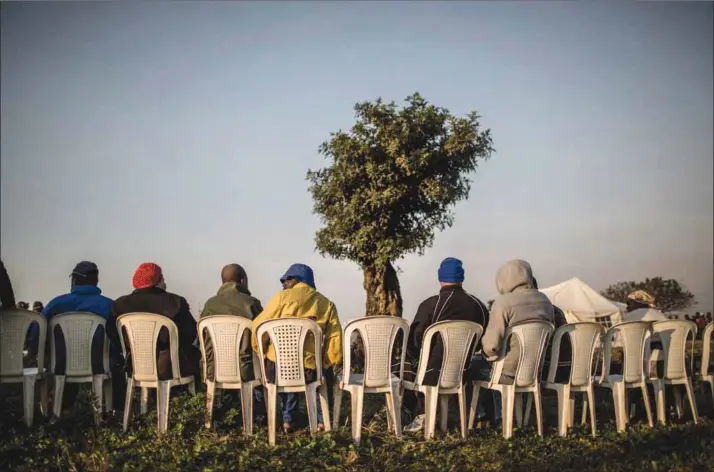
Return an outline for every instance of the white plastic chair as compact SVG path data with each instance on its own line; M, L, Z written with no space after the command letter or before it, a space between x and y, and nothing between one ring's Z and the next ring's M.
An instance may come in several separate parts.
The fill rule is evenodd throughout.
M259 325L256 332L256 337L258 341L259 353L263 385L267 392L268 428L270 445L275 445L276 439L276 421L278 393L288 393L305 392L310 431L313 435L317 430L317 393L319 389L322 412L326 431L331 430L327 389L322 373L322 333L317 323L312 320L303 318L281 318L265 321ZM309 384L306 383L304 368L304 346L308 334L312 334L314 339L316 370L317 380ZM265 369L263 339L267 335L274 348L276 361L275 366L275 383L268 383Z
M701 381L709 384L712 395L712 400L714 403L714 374L708 374L709 366L711 362L711 349L712 337L714 333L714 323L710 323L704 328L702 339L702 355L700 372L697 377Z
M106 329L106 319L94 314L83 312L64 313L54 317L50 321L50 341L51 371L54 377L54 400L53 405L54 415L59 417L62 409L62 401L65 383L92 383L94 393L98 403L98 412L94 419L99 422L104 405L107 412L113 409L111 378L109 366L109 342L105 330L102 356L103 374L93 374L92 363L92 342L96 331L101 327ZM63 333L65 344L66 371L64 375L56 375L57 348L54 333L57 326Z
M448 395L458 395L461 435L465 438L467 433L466 394L463 382L464 369L473 352L473 348L479 341L483 332L483 327L476 323L468 321L442 321L429 326L424 334L415 381L403 381L404 388L413 391L422 393L425 397L425 411L426 415L425 438L429 439L434 436L437 413L437 400L439 409L441 431L446 431L448 416ZM423 384L431 352L432 339L437 335L441 336L444 352L440 374L436 386L429 386Z
M191 393L195 395L195 381L193 376L180 376L178 328L172 320L164 316L147 313L128 313L118 317L116 322L125 359L128 353L123 334L123 328L126 332L132 363L132 377L127 376L127 386L123 424L123 431L127 430L134 392L134 388L141 388L141 404L142 414L146 411L148 400L148 388L157 388L158 430L160 435L168 430L169 403L171 388L180 385L188 385ZM169 336L170 352L172 368L172 380L159 380L158 373L156 346L162 328L167 328Z
M37 381L41 382L40 388L41 396L40 404L42 413L47 414L48 403L46 379L44 365L47 322L44 317L37 313L27 310L8 310L0 312L0 383L23 383L24 415L25 422L28 427L32 426L34 418L34 408L35 386ZM23 347L32 322L38 324L38 368L23 368Z
M692 341L696 339L697 327L694 322L685 320L668 320L654 323L652 327L653 332L658 334L662 343L664 358L664 378L652 378L648 380L653 386L657 408L657 416L660 423L666 424L666 408L665 385L674 385L677 412L680 419L682 418L682 396L678 386L684 385L687 393L694 422L698 424L698 413L690 375L693 371L694 349L694 341L691 348L690 369L688 374L686 363L686 344L688 337L692 333Z
M543 432L543 420L540 375L544 360L544 355L550 335L554 332L554 325L546 321L532 321L509 326L506 331L498 360L493 363L491 381L475 381L469 419L469 429L473 427L480 389L484 388L501 392L502 399L502 433L504 438L508 439L512 437L513 431L514 409L517 422L520 426L523 422L523 394L531 393L535 400L538 433L542 438ZM520 345L520 355L513 385L509 385L500 383L506 355L512 335ZM530 405L530 396L528 400Z
M254 387L261 385L260 374L255 376L256 380L245 381L241 376L240 348L245 333L250 334L252 324L252 320L234 315L213 315L201 319L198 324L198 334L203 361L207 360L204 336L207 331L211 340L213 352L213 362L214 380L205 378L207 389L207 413L205 427L210 429L216 389L231 389L240 391L244 434L251 435L253 431L253 417ZM254 372L259 370L257 365L258 359L254 355L253 364ZM204 365L204 375L206 370Z
M343 390L349 392L351 397L352 411L351 423L353 440L358 444L360 440L363 411L363 398L365 393L374 394L385 394L388 413L388 428L395 431L396 437L401 437L402 432L401 417L401 388L403 377L406 349L405 344L409 331L409 324L402 318L391 316L372 316L351 321L346 325L343 336L344 348L344 356L343 371L346 377L335 390L333 418L333 429L339 426L339 417ZM364 342L365 361L364 374L351 373L351 336L356 330ZM400 329L402 333L402 346L399 376L393 375L391 371L395 342Z
M611 389L613 396L617 428L619 432L624 432L629 421L629 411L627 397L627 390L637 388L641 390L649 425L653 426L652 414L647 390L644 363L644 359L649 357L649 341L651 334L651 328L650 323L641 321L633 321L621 323L609 329L604 336L604 357L602 375L597 386ZM612 356L612 348L616 335L622 345L623 352L622 375L610 374L610 367Z
M584 322L577 322L559 327L554 333L551 351L551 361L547 378L543 385L544 388L556 391L558 398L558 427L560 436L566 436L569 427L573 427L574 413L574 403L571 399L571 393L576 392L586 393L583 403L583 425L585 422L588 403L590 416L592 435L596 436L597 432L594 396L594 383L593 368L596 352L596 347L605 331L604 327L600 323ZM569 338L572 351L570 375L567 383L555 383L562 340L566 334Z

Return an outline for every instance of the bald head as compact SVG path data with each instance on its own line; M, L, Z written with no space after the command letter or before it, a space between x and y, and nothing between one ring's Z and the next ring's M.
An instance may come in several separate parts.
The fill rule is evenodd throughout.
M221 275L222 283L226 283L233 282L243 285L247 286L248 282L247 275L243 267L238 264L230 264L225 266L222 270Z

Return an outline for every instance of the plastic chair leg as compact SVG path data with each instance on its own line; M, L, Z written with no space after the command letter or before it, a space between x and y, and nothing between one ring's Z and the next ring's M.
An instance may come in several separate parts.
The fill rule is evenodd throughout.
M654 428L653 417L651 407L649 400L649 396L647 388L647 385L645 381L643 381L640 388L642 392L642 399L644 404L649 426Z
M276 417L277 409L277 387L273 384L265 384L264 387L267 393L267 402L266 402L268 417L268 427L269 445L274 446L276 442L276 437L277 421Z
M627 409L626 405L627 399L626 399L624 383L620 382L616 382L612 384L613 399L615 404L616 423L618 432L625 432L627 423Z
M254 388L252 383L243 383L240 390L243 419L243 431L245 435L253 435L253 426L254 422L253 415Z
M206 382L207 387L206 398L206 409L205 428L211 428L212 424L213 407L214 405L216 388L215 386L215 382L208 380Z
M658 379L652 379L652 383L654 392L656 406L657 412L657 419L660 424L666 424L666 413L667 411L666 404L665 385L664 380Z
M536 413L537 429L538 433L541 438L543 437L543 421L542 400L541 395L540 386L537 386L532 395L535 405Z
M313 435L317 432L317 390L316 386L308 386L305 391L306 405L308 416L310 433Z
M468 425L468 430L473 429L478 405L478 399L480 391L480 386L474 382L473 389L469 412Z
M457 395L458 401L459 411L460 427L461 435L464 440L467 436L467 421L466 398L466 392L463 386L459 390Z
M147 413L148 409L148 397L149 393L148 388L142 386L141 390L140 411L141 415L145 415ZM157 396L158 394L158 388L157 390ZM158 400L157 402L157 407L158 405Z
M188 385L188 389L190 394L192 395L196 395L196 386L195 381L193 378Z
M683 418L683 402L682 393L678 385L673 385L672 387L674 391L675 401L675 406L677 415L680 420Z
M568 428L568 420L569 416L568 409L570 405L569 399L570 393L568 385L556 385L555 391L556 389L558 404L558 431L560 436L567 436Z
M97 411L95 415L95 425L100 423L104 407L103 403L104 383L104 375L94 375L92 379L93 390L95 397L97 401Z
M49 404L48 398L49 382L49 377L45 376L40 383L40 403L41 413L45 416L49 416L48 406Z
M320 401L321 410L323 418L323 426L327 432L332 431L332 424L330 420L330 409L328 393L328 387L326 383L324 383L319 386L317 391L319 396L318 401Z
M394 431L397 438L402 438L401 406L401 396L399 392L400 388L397 384L392 384L392 393L387 395L387 402L392 404L390 410L391 410L392 420L394 427Z
M165 434L168 428L169 406L170 395L171 391L170 385L171 385L170 381L159 381L157 392L158 427L159 434Z
M352 387L350 392L351 396L352 416L351 420L352 438L355 443L359 443L361 438L361 434L363 414L363 400L364 390L359 386Z
M34 420L34 402L36 378L36 375L28 375L23 377L23 383L24 417L27 428L32 427Z
M441 432L446 432L448 425L448 415L449 399L449 395L445 395L441 394L443 395L439 395L439 428Z
M127 386L125 398L124 414L123 421L123 431L126 432L128 428L129 419L131 414L133 396L134 392L134 380L131 378L127 378Z
M425 439L429 439L433 438L435 430L438 407L439 396L437 387L424 387L426 420L425 423Z
M53 415L56 417L61 416L63 395L65 382L65 376L55 375L54 378L54 385L53 408Z
M596 412L595 401L595 394L593 385L591 384L588 388L587 393L586 391L587 397L587 404L589 404L589 408L591 425L592 435L597 436ZM584 407L586 406L584 403Z
M339 428L340 411L341 409L343 390L336 384L334 388L333 398L334 404L333 408L332 425L333 429Z
M694 395L692 383L691 378L686 379L685 387L689 401L693 419L694 424L698 424L698 412L696 403L696 399Z
M514 408L515 406L515 388L510 385L506 386L503 386L502 395L502 399L503 403L502 408L502 413L503 437L506 439L510 439L513 434Z

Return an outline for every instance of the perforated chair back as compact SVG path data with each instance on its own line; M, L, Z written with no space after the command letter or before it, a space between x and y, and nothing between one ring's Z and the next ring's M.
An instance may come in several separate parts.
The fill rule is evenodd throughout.
M483 327L476 323L468 321L442 321L429 326L424 334L417 375L417 384L423 384L431 351L430 347L434 336L440 335L442 340L444 352L439 380L437 385L441 388L454 388L461 385L466 361L473 352L473 348L478 342L483 332Z
M392 373L392 363L394 348L398 334L401 330L403 343L400 363L399 378L403 380L403 375L406 350L403 345L408 336L409 326L405 320L399 317L391 316L372 316L350 321L346 326L344 332L344 372L351 372L351 337L354 332L358 332L364 343L365 363L364 387L378 387L390 385Z
M266 334L274 347L276 360L275 365L275 385L280 387L306 386L304 371L304 352L305 344L308 334L312 334L314 338L317 379L322 379L322 333L317 323L313 320L302 318L281 318L263 322L257 327L256 336L258 342L261 365L265 356L263 345L263 339ZM268 383L264 377L263 382Z
M213 351L213 363L216 382L225 383L243 383L244 381L241 376L241 365L240 352L241 344L246 333L250 334L253 320L233 315L213 315L201 319L198 324L199 341L203 360L206 360L206 348L204 338L206 331L210 337Z
M23 377L23 348L30 326L35 322L38 326L38 371L42 372L44 368L44 358L47 324L45 318L40 314L27 310L2 310L0 314L0 377Z
M93 375L92 366L92 344L96 331L101 327L104 333L103 348L103 373L109 373L109 341L106 335L106 319L94 314L85 312L70 312L53 317L50 321L50 340L51 370L55 374L58 350L54 332L58 326L61 331L65 342L65 349L66 369L64 375L72 377L84 377Z
M128 350L121 330L125 330L131 356L133 372L132 377L137 381L158 382L157 344L162 328L166 328L169 335L170 353L172 368L172 375L174 379L180 378L178 348L178 328L172 320L164 316L148 313L128 313L118 317L117 326L125 358Z

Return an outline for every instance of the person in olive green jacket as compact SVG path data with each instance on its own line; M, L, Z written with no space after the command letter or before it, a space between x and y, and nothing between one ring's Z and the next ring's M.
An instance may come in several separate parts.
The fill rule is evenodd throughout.
M283 285L283 290L277 293L253 322L253 331L252 342L254 351L258 352L258 341L255 334L258 327L264 321L282 318L307 318L315 321L323 334L323 346L322 353L323 375L328 385L329 404L332 404L332 384L335 376L340 376L343 358L342 341L342 330L335 305L316 290L312 268L303 264L293 264L280 280ZM294 421L293 415L297 406L297 395L293 393L281 394L283 423L283 427L286 432L292 429ZM304 363L306 382L316 381L315 343L311 336L305 340L305 356ZM267 358L265 362L267 382L275 382L275 352L271 343L265 354ZM317 414L319 427L323 427L323 417L319 401ZM262 340L265 348L266 341Z
M243 267L238 264L229 264L223 268L221 274L222 284L216 295L207 301L201 313L201 318L214 315L229 315L240 316L252 320L263 310L260 301L252 296L248 288L248 277ZM255 380L250 335L246 332L241 342L240 349L241 378L245 381ZM207 378L213 381L214 377L213 352L210 336L206 335L205 341L206 351L206 359L203 360Z

